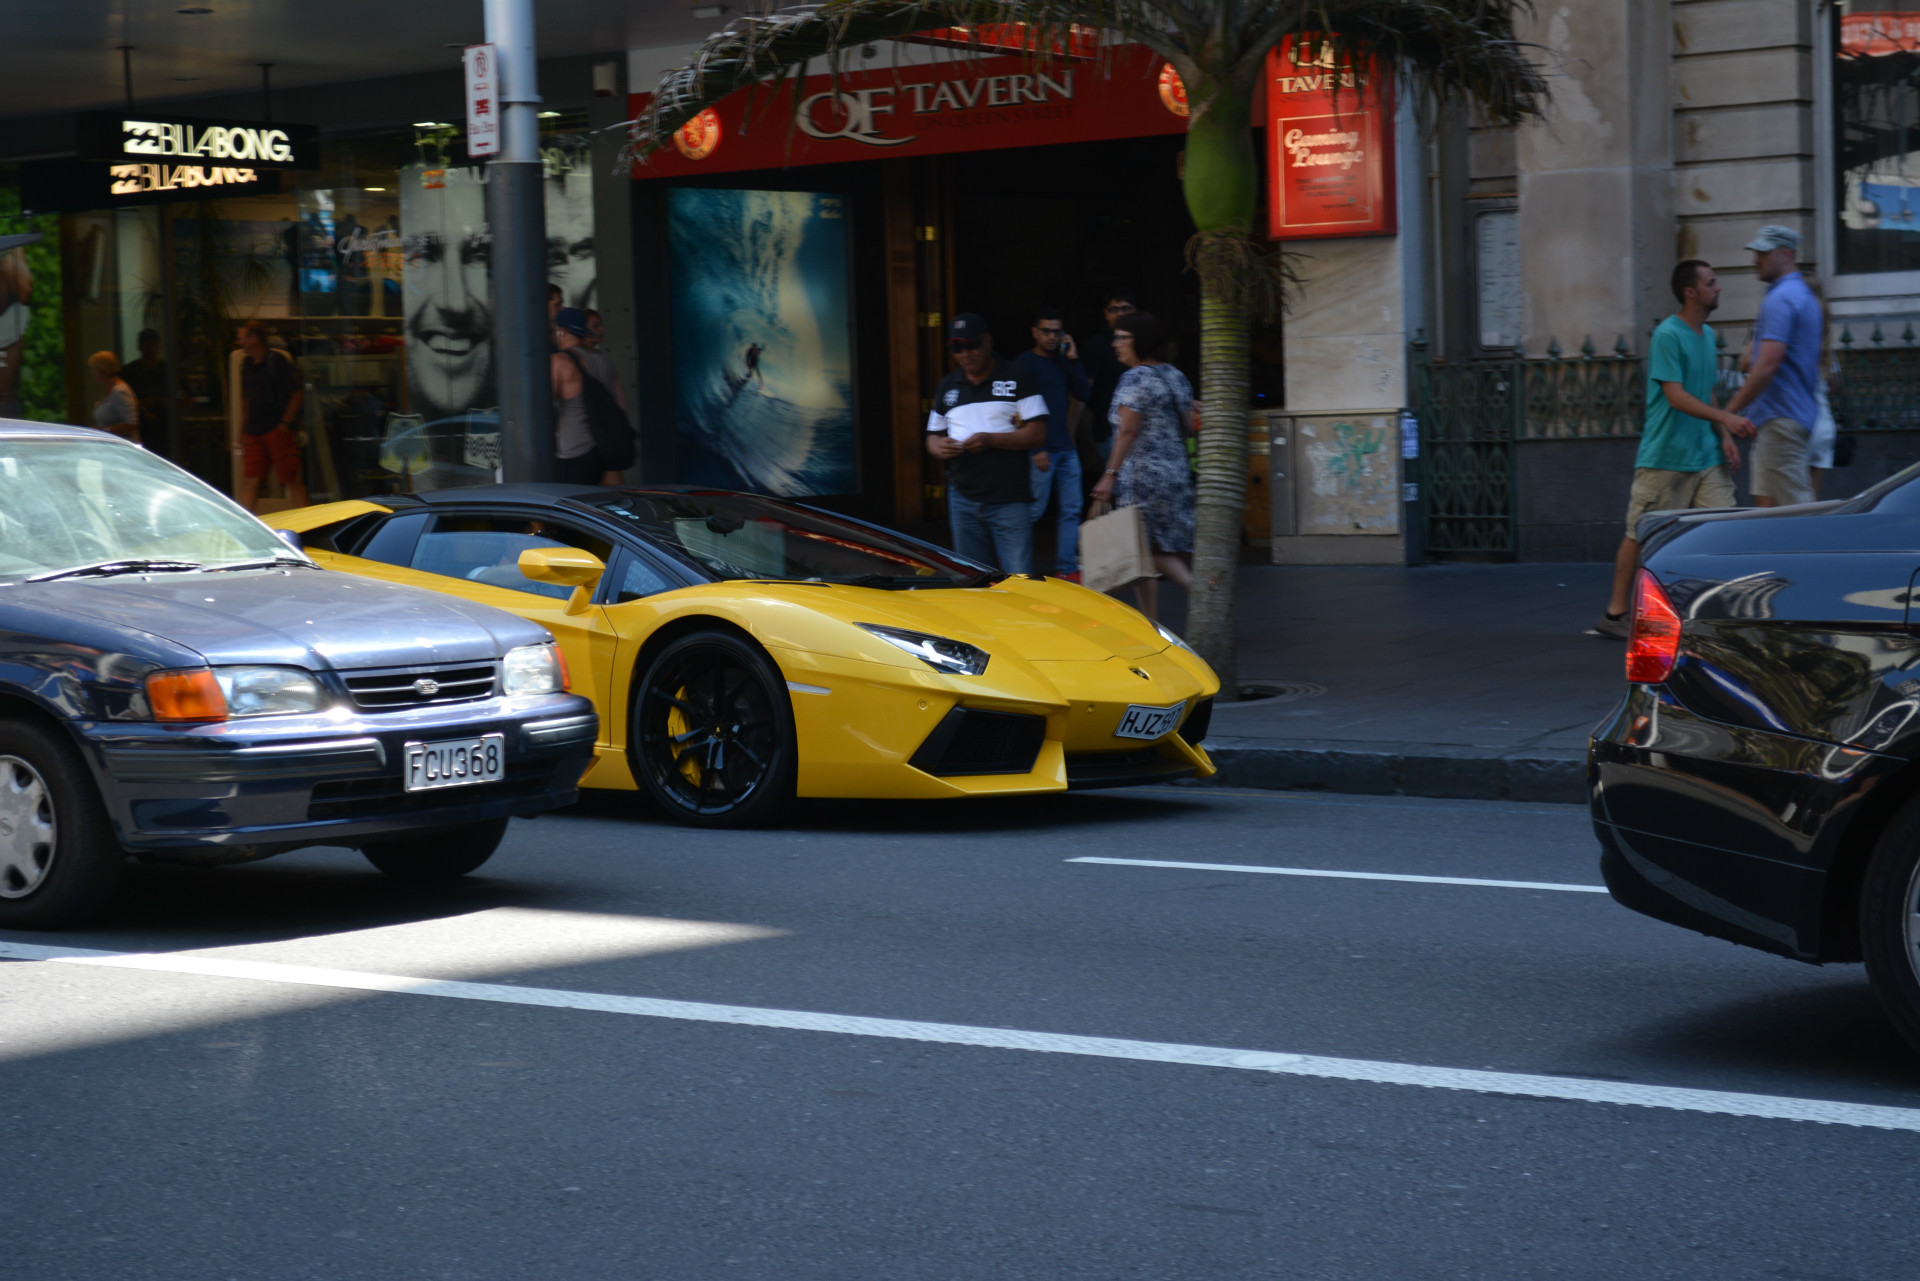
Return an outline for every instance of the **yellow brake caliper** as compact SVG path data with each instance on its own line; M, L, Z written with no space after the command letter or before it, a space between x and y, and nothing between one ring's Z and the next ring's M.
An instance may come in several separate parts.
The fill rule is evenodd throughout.
M669 705L667 728L670 741L688 733L692 728L680 706L676 704L688 702L688 690L682 686L673 696L677 703ZM701 782L701 768L691 752L678 768L691 785L698 788Z

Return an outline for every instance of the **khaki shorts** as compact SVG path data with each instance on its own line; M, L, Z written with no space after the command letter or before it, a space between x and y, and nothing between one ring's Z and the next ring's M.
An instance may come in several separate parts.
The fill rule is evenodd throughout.
M1813 502L1815 497L1810 474L1811 441L1808 429L1790 418L1772 418L1760 424L1751 456L1750 490L1754 495L1768 497L1781 506Z
M1637 538L1636 528L1641 518L1650 512L1683 509L1728 508L1735 506L1735 489L1728 469L1724 464L1703 471L1691 472L1644 468L1635 469L1626 521L1627 538Z

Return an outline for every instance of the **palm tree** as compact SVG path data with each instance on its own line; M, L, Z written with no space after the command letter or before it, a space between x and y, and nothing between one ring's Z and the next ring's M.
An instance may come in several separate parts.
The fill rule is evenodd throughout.
M631 126L627 157L639 160L669 141L674 130L708 106L735 92L801 74L809 59L827 56L837 68L842 55L868 43L937 29L1022 26L1033 58L1066 47L1076 27L1145 46L1166 59L1183 80L1190 108L1183 179L1185 200L1197 230L1186 249L1201 284L1200 392L1206 411L1200 451L1193 584L1186 639L1219 673L1223 700L1236 696L1235 573L1245 497L1249 341L1255 316L1273 312L1287 284L1285 260L1253 231L1259 170L1248 120L1268 52L1290 34L1316 41L1336 63L1371 54L1439 102L1470 102L1492 123L1515 123L1541 112L1546 85L1513 30L1530 0L826 0L820 3L736 19L697 48L687 66L665 73L646 111Z

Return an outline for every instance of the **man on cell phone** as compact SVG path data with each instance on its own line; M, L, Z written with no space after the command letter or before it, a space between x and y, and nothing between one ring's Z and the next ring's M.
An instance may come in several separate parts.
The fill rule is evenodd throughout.
M1042 447L1031 454L1032 523L1038 529L1052 500L1058 502L1055 565L1057 576L1072 581L1079 581L1078 534L1083 498L1081 465L1073 437L1070 401L1086 402L1092 389L1073 337L1065 331L1063 313L1054 307L1037 310L1032 328L1033 346L1015 357L1013 365L1030 378L1047 404L1047 433Z

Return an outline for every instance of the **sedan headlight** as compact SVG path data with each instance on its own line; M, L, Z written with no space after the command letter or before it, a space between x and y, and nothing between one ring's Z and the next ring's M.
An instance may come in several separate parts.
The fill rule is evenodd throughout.
M986 670L990 657L987 652L969 644L929 634L880 625L860 623L859 627L921 660L931 667L946 674L981 675Z
M565 661L557 644L542 643L517 647L507 652L503 660L503 692L508 696L559 693L568 690L569 680Z
M299 668L267 666L225 666L208 669L154 673L146 678L146 688L154 719L162 721L221 721L233 718L318 712L330 702L326 690L310 672Z

